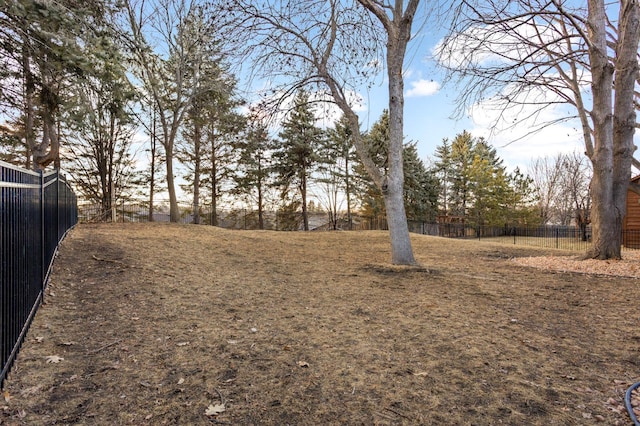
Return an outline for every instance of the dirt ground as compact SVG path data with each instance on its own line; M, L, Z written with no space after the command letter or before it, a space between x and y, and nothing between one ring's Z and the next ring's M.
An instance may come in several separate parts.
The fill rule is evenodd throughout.
M382 231L305 233L234 231L195 225L139 224L78 225L62 244L46 296L5 386L0 406L0 424L13 425L519 425L628 425L632 423L622 404L625 390L640 379L639 279L542 270L519 265L513 258L566 253L471 241L412 235L415 254L422 267L391 267L387 234Z

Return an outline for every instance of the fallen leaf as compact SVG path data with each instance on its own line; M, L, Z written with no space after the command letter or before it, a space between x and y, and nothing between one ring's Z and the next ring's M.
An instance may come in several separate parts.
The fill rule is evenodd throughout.
M181 347L189 345L189 342L180 342L176 344L177 346Z
M4 401L7 403L9 403L12 397L8 391L4 391L3 394Z
M179 379L177 384L180 385L184 383L185 381L185 379L183 378L181 378Z
M426 372L416 372L418 373L413 373L414 376L419 376L424 377L428 376L428 373Z
M39 343L43 342L44 338L43 336L37 336L36 338L35 336L35 340L38 344Z
M58 363L60 362L65 359L56 355L51 355L46 357L46 363Z
M226 411L224 404L217 404L215 405L211 404L205 411L205 415L208 416L216 416Z
M309 364L305 361L298 361L297 364L299 367L304 367L302 368L309 367Z

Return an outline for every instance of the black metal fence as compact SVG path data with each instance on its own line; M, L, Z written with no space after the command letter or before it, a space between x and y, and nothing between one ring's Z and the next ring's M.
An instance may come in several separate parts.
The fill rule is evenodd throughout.
M409 221L409 228L411 232L450 238L473 239L539 247L578 251L585 251L591 246L591 226L583 228L571 226L555 226L517 227L505 226L501 227L473 226L462 224L437 224L415 221ZM633 250L640 249L640 230L622 230L623 250Z
M66 180L58 171L41 173L25 170L0 161L0 363L0 386L4 380L15 358L37 309L40 306L49 276L52 263L59 243L70 229L77 223L77 202L76 197Z

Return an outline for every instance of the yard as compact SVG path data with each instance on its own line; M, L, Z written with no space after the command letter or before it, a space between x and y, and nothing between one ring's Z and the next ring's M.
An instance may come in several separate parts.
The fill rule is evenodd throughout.
M627 425L631 422L623 406L624 391L640 378L639 279L543 270L519 265L513 258L547 255L565 256L566 252L474 241L462 241L416 235L412 236L419 267L391 267L387 233L380 231L304 233L225 230L206 226L155 224L79 225L65 240L55 264L45 303L38 313L7 382L0 412L0 424L15 425L208 425L402 425Z

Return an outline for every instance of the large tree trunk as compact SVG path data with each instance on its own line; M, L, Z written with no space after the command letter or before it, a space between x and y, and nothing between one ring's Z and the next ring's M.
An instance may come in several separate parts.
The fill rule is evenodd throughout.
M166 163L167 185L168 192L169 196L170 212L170 221L174 223L179 222L180 218L180 214L177 201L177 197L175 187L175 182L173 170L173 149L166 149L165 156L166 154Z
M409 5L406 18L402 13L394 14L394 25L387 27L388 38L387 45L387 57L389 97L389 143L388 156L389 166L386 187L382 188L384 197L392 249L392 264L412 265L416 263L413 253L407 222L404 200L403 141L404 94L403 65L407 44L410 38L411 24L417 1L415 5Z
M193 198L193 224L200 224L199 204L200 192L201 155L201 125L196 121L194 128L194 165Z
M637 1L621 2L619 34L616 49L615 67L609 61L607 54L606 26L607 20L604 0L589 0L589 25L592 38L589 47L589 54L591 62L593 102L594 151L590 157L593 165L593 175L591 186L593 205L592 218L593 242L585 257L600 259L621 259L622 233L622 225L626 210L626 197L629 184L631 163L634 150L633 137L635 127L634 86L638 70L637 51L640 38L638 5ZM615 102L611 90L615 74Z
M391 97L389 114L390 124L390 138L388 156L389 165L386 186L383 185L382 192L383 192L392 249L392 264L412 265L416 263L414 257L408 228L404 203L404 182L403 159L403 90L402 77L398 79L390 78L389 91Z
M41 143L32 148L33 158L33 165L36 170L44 170L50 163L59 161L59 140L56 128L54 113L55 108L49 108L51 106L43 105L43 115L42 119L43 123L43 133Z
M163 131L163 135L162 144L165 151L166 174L167 188L169 196L170 216L170 222L175 223L180 222L180 214L177 201L177 196L175 186L175 179L173 170L174 150L174 144L178 129L178 123L182 122L174 112L172 119L172 124L169 126L167 118L161 113L161 120Z
M156 127L155 108L152 113L151 134L151 151L150 170L149 193L149 200L148 221L153 223L154 219L154 203L155 181L155 170L157 149L156 138Z

